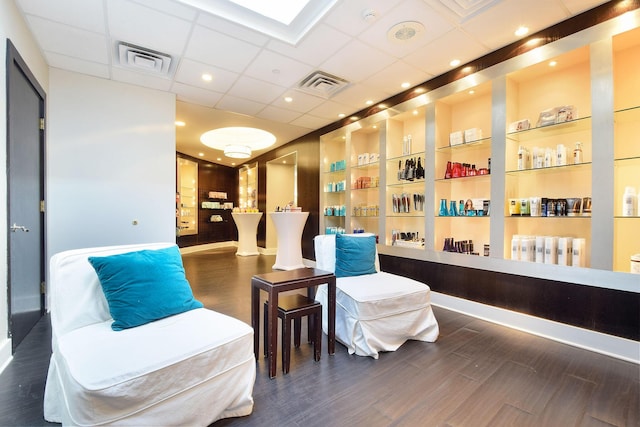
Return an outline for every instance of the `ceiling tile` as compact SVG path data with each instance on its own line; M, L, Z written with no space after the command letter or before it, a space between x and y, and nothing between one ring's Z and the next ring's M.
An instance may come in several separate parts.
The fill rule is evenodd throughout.
M47 0L17 0L16 2L21 9L26 13L45 17L50 20L69 25L94 32L104 33L105 29L105 21L103 4L102 0L67 0L64 8L59 7L55 1Z
M335 121L339 120L339 114L348 114L354 111L351 107L332 101L325 101L317 107L309 111L309 114L318 117Z
M178 100L189 102L208 107L213 107L219 102L223 94L208 90L204 90L201 88L180 83L175 83L172 87L172 92L176 93Z
M243 76L238 79L228 93L235 96L256 101L257 102L265 104L269 104L284 93L285 88L252 78Z
M362 82L365 85L371 88L376 88L383 92L389 96L406 90L400 86L402 83L407 82L412 86L422 83L432 77L433 75L425 72L418 68L408 64L407 62L398 60L378 73ZM424 52L420 54L424 57Z
M572 14L577 14L593 8L599 5L606 3L608 1L596 0L562 0L562 2L565 6L570 12Z
M439 75L450 70L451 66L448 64L454 59L459 59L463 64L479 57L489 52L489 50L474 39L460 30L453 30L419 50L407 56L403 60L433 76Z
M388 98L391 94L399 92L398 90L392 93L386 92L375 86L367 86L362 84L350 86L333 96L331 100L341 104L348 105L352 107L350 110L345 112L347 114L369 107L366 102L370 100L374 102L374 103L382 100Z
M269 38L263 34L238 24L233 23L220 17L203 12L198 15L197 24L198 24L221 33L232 35L236 38L258 46L265 46L269 40Z
M320 69L345 79L352 83L361 81L391 64L394 60L393 57L366 44L358 40L354 40L322 64L321 63Z
M198 13L195 9L182 4L173 0L133 0L135 2L145 6L174 16L189 21L195 20Z
M309 33L295 46L283 42L278 40L272 40L267 46L267 48L282 54L313 66L317 66L326 60L331 56L339 49L351 40L351 37L327 25L319 24L313 31Z
M79 73L107 79L110 78L110 67L106 64L99 63L83 60L84 59L75 58L51 52L45 52L46 59L49 66L66 70L73 70Z
M165 91L169 91L172 82L170 79L157 77L146 73L138 72L116 67L112 68L112 76L113 80L136 85Z
M335 119L329 119L316 117L311 115L306 114L301 116L290 123L292 125L298 126L309 129L319 129L335 121Z
M194 30L187 48L185 52L184 57L216 66L228 70L236 72L242 72L258 54L260 48L251 44L228 36L201 26L197 26Z
M282 95L272 102L271 105L303 113L308 111L316 107L325 101L324 99L296 90L290 89L282 94ZM293 101L289 103L284 100L285 96L290 96Z
M107 47L107 41L104 36L96 33L60 24L35 16L28 16L28 22L35 36L39 39L42 50L60 54L76 58L81 58L93 62L109 64L109 54Z
M246 75L267 81L280 86L287 87L295 85L312 71L312 67L277 53L267 50L262 50L245 71Z
M175 81L190 85L200 87L206 90L221 92L225 92L231 88L238 78L239 74L228 71L206 64L187 59L182 59L176 72ZM204 73L210 74L213 78L211 81L206 81L201 78Z
M301 113L272 106L268 106L257 114L257 117L264 119L271 120L278 122L285 123L289 123L297 118L301 116Z
M234 96L230 95L226 95L217 103L216 108L229 111L252 116L256 115L260 111L265 107L265 104Z
M121 0L106 0L108 14L110 35L115 39L175 56L183 52L192 26L190 22L129 1Z

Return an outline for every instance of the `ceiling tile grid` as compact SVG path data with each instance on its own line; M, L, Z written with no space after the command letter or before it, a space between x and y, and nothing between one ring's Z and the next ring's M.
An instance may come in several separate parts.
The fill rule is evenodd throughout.
M517 40L514 31L518 25L526 25L532 33L606 2L599 0L339 0L295 46L254 30L249 23L237 23L197 9L177 0L14 0L50 66L66 70L174 93L177 100L176 113L187 125L176 130L177 150L194 157L205 150L208 161L231 165L231 159L216 160L220 154L204 149L199 140L200 134L215 127L254 123L276 135L280 145L340 119L339 114L350 115L367 107L366 101L376 103L405 90L400 85L405 82L414 86L450 70L452 59L468 62ZM160 76L121 66L116 52L118 41L170 55L176 72ZM349 85L328 99L301 92L297 83L316 70L348 80ZM423 26L412 40L402 42L388 38L390 28L407 21L415 21ZM203 73L211 74L211 81L202 80ZM214 5L228 0L210 0Z

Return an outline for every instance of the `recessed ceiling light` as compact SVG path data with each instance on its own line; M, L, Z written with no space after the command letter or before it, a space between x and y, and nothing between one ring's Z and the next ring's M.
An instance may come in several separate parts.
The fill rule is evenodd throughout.
M387 107L387 105L385 104L380 104L379 103L378 108L382 109L386 109Z
M470 66L466 66L468 67L464 67L462 70L463 73L468 73L472 71L472 67Z
M471 91L470 89L468 93L471 95L475 93L475 90L472 89Z
M414 90L414 92L420 94L420 93L424 93L426 90L423 88L419 87Z
M183 127L187 124L183 121L175 121L175 126L182 127Z
M288 96L284 98L284 101L288 103L291 103L293 100L293 98Z
M372 127L373 129L377 129L377 125L373 125Z
M525 35L529 32L529 28L525 26L519 26L514 33L516 36L520 37Z
M449 64L450 66L455 67L459 65L460 65L461 61L458 59L453 59Z
M344 118L345 116L345 114L343 113L339 113L338 116L340 118Z
M203 158L204 154L203 152L199 152L198 154L201 158L202 156Z
M215 160L220 161L223 159L219 157Z
M202 80L207 81L212 81L213 77L211 74L205 73L201 75L202 79Z
M360 119L356 116L352 116L351 115L350 120L355 121L359 120Z
M413 115L418 115L418 110L413 110L412 114L413 112Z
M410 87L410 83L408 82L403 82L401 85L402 88L406 88L405 89Z
M371 100L367 100L366 103L366 105L372 105L373 103L373 101Z
M550 61L548 65L552 67L555 67L557 65L557 61L553 60L551 61Z
M526 43L527 46L534 46L541 43L542 41L542 39L540 38L533 38L529 40Z

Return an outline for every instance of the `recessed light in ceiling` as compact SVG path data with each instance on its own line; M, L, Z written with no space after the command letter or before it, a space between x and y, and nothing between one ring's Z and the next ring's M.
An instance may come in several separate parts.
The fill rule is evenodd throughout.
M449 64L450 66L455 67L459 65L460 65L461 61L459 59L456 59L452 60Z
M212 81L213 77L211 74L205 73L200 77L205 81Z
M175 125L179 127L183 127L187 124L183 121L175 121Z
M529 28L525 26L519 26L514 33L516 36L520 37L525 35L529 32Z
M388 30L387 34L387 38L391 41L397 43L406 43L411 41L423 34L425 29L424 25L419 22L413 21L406 21L395 25Z

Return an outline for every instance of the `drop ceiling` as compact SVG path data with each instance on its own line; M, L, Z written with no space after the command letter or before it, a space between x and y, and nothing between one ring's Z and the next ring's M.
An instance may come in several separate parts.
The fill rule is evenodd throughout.
M401 86L404 82L412 87L450 70L453 58L466 63L519 39L513 32L522 24L533 33L606 2L595 0L339 0L294 44L258 31L250 20L252 13L247 12L244 24L238 24L215 14L200 10L180 0L15 0L48 63L52 67L169 92L176 95L176 119L185 122L185 126L176 128L176 149L187 155L230 166L237 161L199 143L200 135L210 129L228 126L252 126L264 129L276 135L278 146L339 120L339 114L350 115L406 89ZM342 88L318 94L298 89L298 84L317 71L341 80ZM398 42L388 38L389 29L410 20L424 26L412 40ZM152 52L150 57L135 51L125 55L139 67L121 66L120 43ZM258 156L271 149L253 151L253 157ZM225 0L208 0L213 4L230 3ZM156 63L165 56L170 58L170 63ZM201 78L205 73L212 77L209 82ZM164 73L157 72L164 65Z

